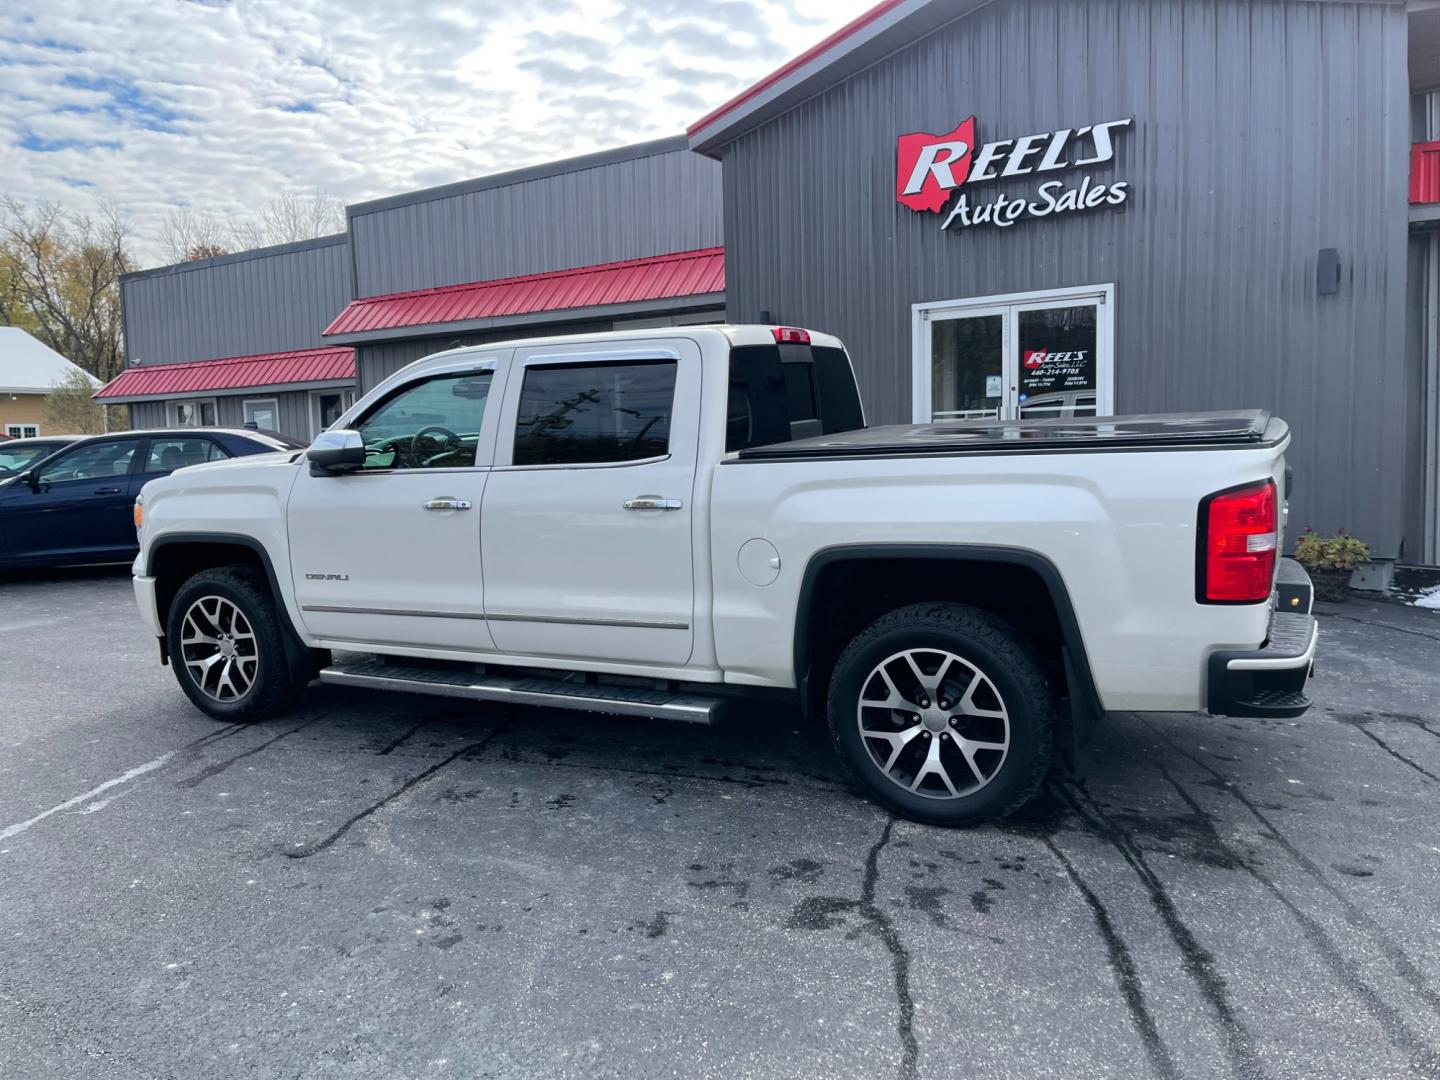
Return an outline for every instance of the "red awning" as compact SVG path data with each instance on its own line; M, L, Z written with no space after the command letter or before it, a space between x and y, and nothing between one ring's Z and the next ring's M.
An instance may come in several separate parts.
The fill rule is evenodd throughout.
M724 291L724 249L718 247L611 263L353 300L324 332L328 336L603 306L716 294Z
M98 399L131 399L155 396L235 390L262 387L353 380L355 376L354 352L350 347L329 347L173 364L139 366L127 369L94 395Z

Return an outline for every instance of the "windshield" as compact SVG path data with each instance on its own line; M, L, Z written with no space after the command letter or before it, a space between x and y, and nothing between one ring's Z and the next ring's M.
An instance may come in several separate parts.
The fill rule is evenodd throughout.
M55 451L61 445L56 443L10 445L0 444L0 477L10 476L22 471Z

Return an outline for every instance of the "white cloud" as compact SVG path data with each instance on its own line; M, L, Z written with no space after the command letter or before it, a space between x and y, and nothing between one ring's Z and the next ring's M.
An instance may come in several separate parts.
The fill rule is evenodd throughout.
M82 0L7 0L0 16L0 191L28 201L51 199L88 213L103 199L113 200L134 222L141 259L154 262L159 225L171 207L190 206L242 221L279 192L322 190L352 202L681 132L701 115L870 6L870 0L557 0L532 8L490 0L412 0L405 8L385 0L257 0L166 3L132 0L99 6Z

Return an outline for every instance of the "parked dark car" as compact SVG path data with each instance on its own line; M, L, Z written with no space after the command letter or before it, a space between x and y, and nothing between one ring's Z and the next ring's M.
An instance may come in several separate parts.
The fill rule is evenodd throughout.
M10 440L0 447L0 482L11 478L43 460L51 454L83 438L75 435L56 435Z
M186 466L228 458L303 448L301 444L275 433L231 429L189 428L129 432L82 438L6 480L0 480L0 570L41 565L70 565L126 562L134 558L137 548L132 506L144 483Z

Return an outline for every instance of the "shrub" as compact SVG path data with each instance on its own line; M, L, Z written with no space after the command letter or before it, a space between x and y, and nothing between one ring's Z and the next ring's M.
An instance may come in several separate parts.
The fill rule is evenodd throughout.
M1371 559L1371 550L1367 544L1341 529L1333 536L1325 536L1312 532L1307 528L1297 543L1294 557L1309 569L1316 570L1348 571Z

